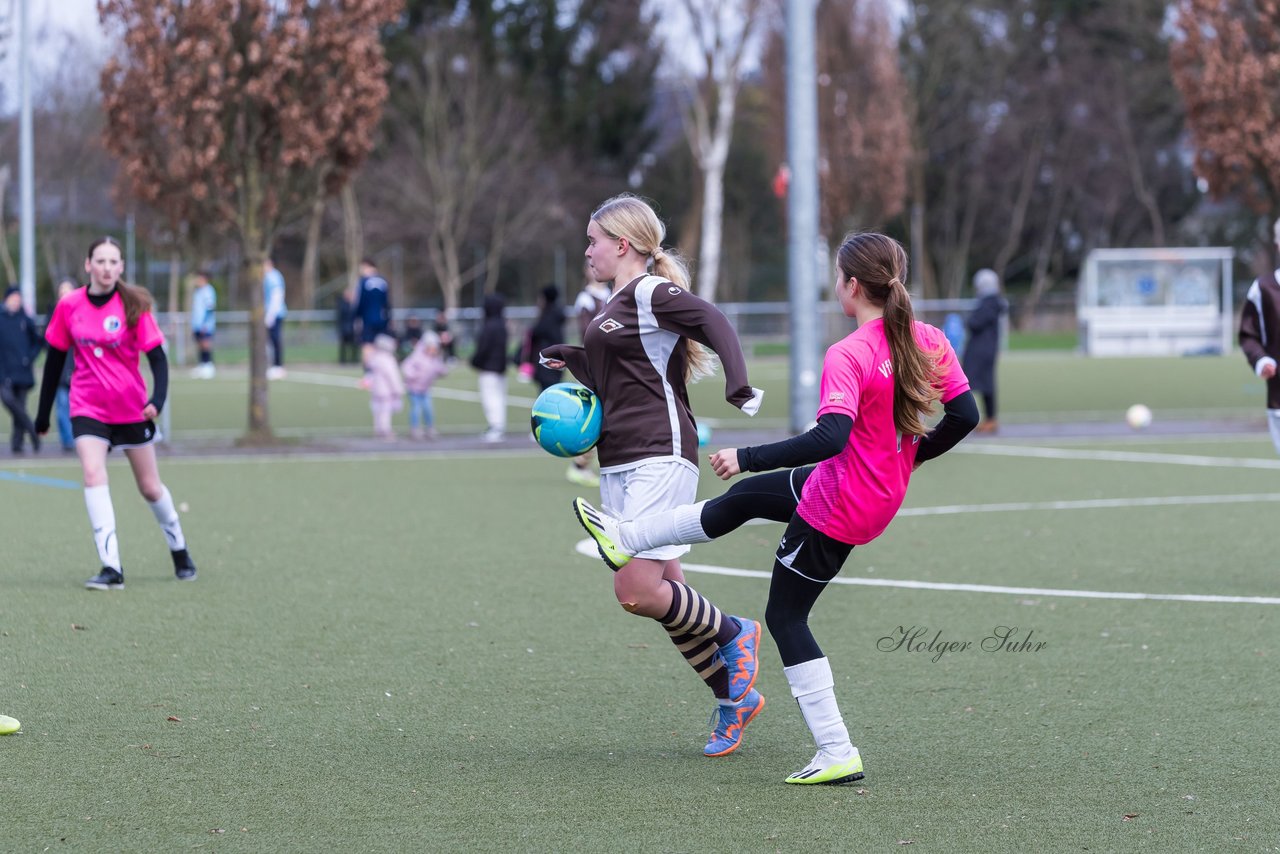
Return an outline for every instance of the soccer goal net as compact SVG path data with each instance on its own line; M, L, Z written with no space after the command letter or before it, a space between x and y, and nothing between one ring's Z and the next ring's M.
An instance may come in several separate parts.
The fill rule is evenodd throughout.
M1233 249L1215 248L1120 249L1094 249L1086 259L1085 272L1078 289L1078 317L1084 353L1091 356L1160 355L1187 355L1229 352L1234 336L1232 267Z

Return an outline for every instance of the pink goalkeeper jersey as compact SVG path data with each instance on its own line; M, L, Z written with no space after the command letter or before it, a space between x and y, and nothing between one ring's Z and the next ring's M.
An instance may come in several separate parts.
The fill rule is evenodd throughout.
M894 377L890 350L881 319L868 322L828 349L824 360L818 416L831 411L847 415L855 421L845 448L838 454L821 462L807 480L796 512L815 529L840 542L855 545L867 544L885 530L903 502L915 460L918 438L903 441L897 433L893 418ZM940 350L939 386L943 403L968 390L970 386L946 337L938 328L916 321L915 339L925 352Z
M105 305L97 307L88 298L86 286L67 295L57 303L45 334L47 344L60 350L73 351L74 365L70 394L70 415L89 417L108 424L128 424L145 420L142 413L147 401L147 390L139 368L139 355L163 343L164 337L150 312L144 312L134 327L127 327L125 307L118 292L114 293Z

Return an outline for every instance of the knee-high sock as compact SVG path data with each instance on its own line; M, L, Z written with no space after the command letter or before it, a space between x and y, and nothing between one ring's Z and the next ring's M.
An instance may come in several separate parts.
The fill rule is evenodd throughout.
M106 484L100 486L86 487L84 491L86 505L95 543L102 566L117 570L121 570L116 533L115 514L108 487Z
M620 525L623 548L634 554L665 545L702 543L711 541L711 537L704 532L701 521L702 510L707 501L703 501L640 517L631 521L623 521Z
M852 757L854 749L834 695L834 680L828 659L824 657L784 668L784 673L819 750L835 761L844 761Z
M620 527L623 548L633 554L663 545L703 543L724 536L752 519L766 519L782 522L789 521L797 506L800 490L812 467L804 467L753 475L737 482L723 494L715 498L623 522Z
M185 548L185 539L177 512L168 489L162 486L163 491L161 497L153 502L148 503L165 536L171 551L176 551Z
M718 699L728 700L728 674L722 658L715 654L720 646L728 644L740 629L736 620L720 611L715 605L685 584L668 580L673 596L671 608L660 622L681 654Z

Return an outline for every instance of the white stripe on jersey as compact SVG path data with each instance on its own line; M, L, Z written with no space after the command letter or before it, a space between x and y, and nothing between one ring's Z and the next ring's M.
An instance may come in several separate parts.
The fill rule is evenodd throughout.
M1266 326L1265 315L1263 310L1261 290L1259 281L1255 280L1248 289L1246 296L1246 300L1252 304L1257 311L1261 341L1264 347L1268 346L1268 338ZM1280 281L1280 275L1277 276L1277 280ZM1276 272L1280 274L1280 269Z
M642 343L651 365L657 373L662 383L672 437L672 455L682 457L682 437L676 398L667 376L667 369L674 350L681 337L676 334L659 328L652 306L652 295L654 288L667 282L659 277L648 275L635 285L634 292L637 311L638 326Z

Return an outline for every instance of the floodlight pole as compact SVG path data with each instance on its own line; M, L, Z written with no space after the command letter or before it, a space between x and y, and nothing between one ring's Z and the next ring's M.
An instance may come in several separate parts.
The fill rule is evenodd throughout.
M790 183L788 189L788 264L791 335L790 348L790 430L799 433L811 422L817 410L820 372L818 335L819 209L815 36L817 0L789 0L786 4L786 137Z
M20 292L27 313L35 313L35 222L33 151L33 132L30 63L30 0L20 0L19 49L18 63L20 110L19 149L20 260Z

